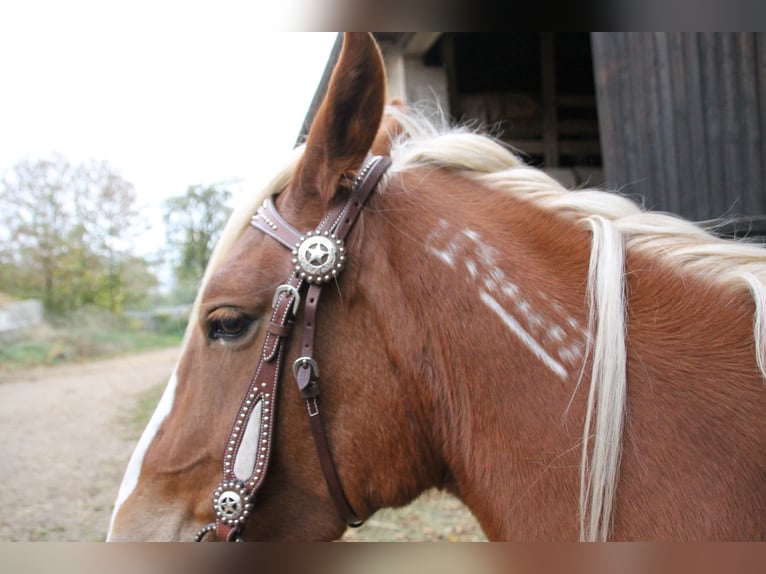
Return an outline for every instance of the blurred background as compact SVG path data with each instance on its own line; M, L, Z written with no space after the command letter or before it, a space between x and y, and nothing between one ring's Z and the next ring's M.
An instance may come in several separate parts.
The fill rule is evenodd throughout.
M241 8L139 4L117 7L77 0L70 2L7 3L0 7L0 75L3 83L0 118L0 371L31 364L60 362L137 347L178 343L185 315L212 248L239 194L260 184L294 144L336 38L336 33L261 32L262 12Z

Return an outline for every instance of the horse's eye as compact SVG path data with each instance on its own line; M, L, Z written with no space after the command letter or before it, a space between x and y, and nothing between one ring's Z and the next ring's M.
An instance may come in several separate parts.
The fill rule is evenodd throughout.
M211 340L230 341L236 340L246 334L254 320L252 317L236 309L224 308L213 311L209 316L207 321L208 325L208 335Z

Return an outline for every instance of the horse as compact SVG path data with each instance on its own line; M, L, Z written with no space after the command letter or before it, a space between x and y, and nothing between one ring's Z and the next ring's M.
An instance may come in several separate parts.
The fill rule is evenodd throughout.
M348 32L325 97L305 141L264 188L242 202L228 221L202 280L177 367L130 460L113 511L107 540L334 540L381 508L403 506L429 488L442 489L467 505L490 540L594 541L615 540L763 540L766 534L766 252L757 244L725 239L677 216L649 211L621 194L593 189L568 190L486 133L429 117L402 103L386 105L384 61L372 36Z

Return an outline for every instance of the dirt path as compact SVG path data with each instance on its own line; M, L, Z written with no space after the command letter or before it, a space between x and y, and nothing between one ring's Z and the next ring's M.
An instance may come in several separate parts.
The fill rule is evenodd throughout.
M137 396L147 389L168 380L178 355L178 348L91 363L39 369L4 376L0 381L0 541L95 541L104 539L111 510L124 469L136 440L129 435L128 418Z
M36 369L21 373L0 375L0 541L103 541L124 468L138 438L129 421L138 396L149 388L168 380L178 355L177 348L93 363ZM374 516L359 530L349 530L344 539L350 541L406 540L411 541L444 540L484 540L483 535L471 514L456 499L430 491L409 506L398 510L384 510Z

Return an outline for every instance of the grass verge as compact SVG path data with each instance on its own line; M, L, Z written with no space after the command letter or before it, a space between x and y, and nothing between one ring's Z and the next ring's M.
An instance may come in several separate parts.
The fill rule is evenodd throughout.
M128 325L113 321L62 325L56 327L46 326L12 339L0 340L0 372L10 372L27 368L99 359L180 345L183 333L181 328L164 332L156 332L132 328Z

